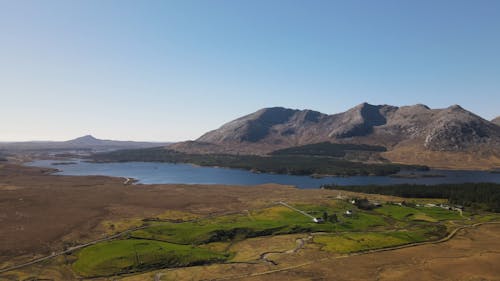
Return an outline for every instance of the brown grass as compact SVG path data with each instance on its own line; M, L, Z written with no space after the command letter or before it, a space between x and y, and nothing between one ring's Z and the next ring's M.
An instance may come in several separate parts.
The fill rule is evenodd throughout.
M184 219L246 211L268 206L279 200L296 203L330 204L339 192L332 190L303 190L277 185L266 185L251 187L241 187L217 185L124 185L122 178L56 176L47 174L45 170L12 165L6 165L0 168L0 187L5 187L0 192L0 267L29 260L36 256L46 255L72 244L86 242L110 233L109 223L115 224L115 228L125 228L139 224L142 218ZM272 258L278 265L256 261L261 253L275 250L282 251L294 246L296 237L291 235L250 239L231 245L221 243L210 246L217 247L233 247L241 252L234 260L244 262L154 271L143 274L102 280L156 280L212 280L469 280L499 280L500 272L500 225L486 225L478 228L465 230L450 241L435 245L427 245L391 251L340 258L335 254L321 251L319 246L311 243L296 253L273 254ZM23 280L31 278L58 280L76 280L69 267L75 256L65 255L53 260L1 275L0 280ZM378 201L401 200L394 197L365 195ZM343 196L355 195L342 191Z
M0 267L29 260L42 255L47 255L54 251L60 251L66 247L90 241L120 230L140 224L142 218L177 219L190 219L203 216L239 212L268 206L279 200L291 202L328 202L337 195L338 191L322 190L301 190L286 186L272 185L265 185L250 187L215 185L124 185L122 178L95 176L78 177L50 175L43 169L12 165L5 165L0 170L0 196ZM343 196L349 194L342 191ZM111 223L115 228L111 229Z

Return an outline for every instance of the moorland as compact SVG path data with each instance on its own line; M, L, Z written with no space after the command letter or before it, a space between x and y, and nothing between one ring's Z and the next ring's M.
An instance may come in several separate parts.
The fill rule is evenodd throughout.
M349 280L362 276L379 275L381 280L396 280L402 276L410 276L416 266L406 260L429 261L425 265L430 271L452 264L469 264L477 266L472 272L468 267L449 273L451 277L460 272L488 278L498 273L492 265L500 260L500 253L491 250L498 242L498 214L467 207L461 212L440 207L439 204L449 204L445 198L409 198L326 189L302 190L287 186L269 185L246 187L211 185L133 185L120 178L93 176L78 177L51 175L52 170L8 164L2 164L0 181L2 218L0 263L4 269L43 257L50 257L42 261L3 272L0 276L7 280L51 279L56 280L90 279L97 280L189 280L196 279L231 280L235 279L268 280L275 278L314 279L335 276L337 280ZM370 209L360 204L353 204L352 199L378 206ZM451 252L431 251L429 247L451 248ZM324 223L315 223L310 217L323 219ZM449 260L450 255L460 256L460 260ZM431 281L440 279L426 273ZM359 265L353 274L353 263Z
M171 144L119 142L99 140L89 136L61 143L34 143L7 144L0 156L0 257L0 279L11 280L370 280L493 280L499 276L497 265L500 261L500 225L498 184L483 183L430 186L414 185L379 186L342 186L328 185L308 190L273 184L253 186L166 184L140 184L129 178L97 176L63 176L54 174L55 169L22 166L23 162L39 157L68 162L70 157L87 155L87 161L104 162L151 161L235 168L268 173L321 176L390 175L403 170L424 170L439 167L458 169L497 170L499 163L500 127L456 105L443 109L431 109L424 105L398 107L363 103L345 112L329 115L309 110L297 110L278 107L263 109L227 123L195 140Z

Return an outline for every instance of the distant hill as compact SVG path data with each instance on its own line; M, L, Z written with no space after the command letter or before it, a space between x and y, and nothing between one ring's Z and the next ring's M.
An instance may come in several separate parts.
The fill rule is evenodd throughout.
M500 126L500 116L499 116L495 118L491 121L491 122L499 126Z
M124 149L135 149L157 147L168 145L170 143L142 142L106 140L98 139L90 135L86 135L78 138L66 141L41 141L19 142L6 142L0 143L0 149L10 151L28 151L51 150L79 150L100 151L104 151Z
M289 109L280 107L265 108L227 123L215 130L208 132L195 141L174 144L168 148L183 152L198 153L266 154L279 149L325 142L374 145L386 147L388 151L383 153L384 157L396 162L427 165L450 168L488 168L500 166L500 126L484 119L456 105L441 109L433 109L421 104L401 107L363 103L345 112L330 115L310 110Z

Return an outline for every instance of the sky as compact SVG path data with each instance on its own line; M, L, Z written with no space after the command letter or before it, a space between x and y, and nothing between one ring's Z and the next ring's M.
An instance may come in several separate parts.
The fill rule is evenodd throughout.
M265 107L278 106L302 109L312 109L330 114L344 111L362 102L400 106L421 103L434 108L444 108L456 103L488 120L500 115L500 1L490 0L465 1L457 0L329 1L233 0L126 1L94 0L69 1L0 0L0 141L41 140L65 140L88 134L105 139L161 141L178 141L192 139L233 119Z

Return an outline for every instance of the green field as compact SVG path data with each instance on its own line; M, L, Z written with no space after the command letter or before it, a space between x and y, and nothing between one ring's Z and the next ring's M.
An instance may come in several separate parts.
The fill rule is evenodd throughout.
M229 245L249 238L298 233L315 233L314 242L321 245L322 250L344 253L361 251L441 238L447 234L444 224L447 220L464 219L458 213L438 208L415 208L393 205L386 205L369 211L361 210L346 201L333 200L328 204L317 205L309 204L294 204L295 207L315 217L332 216L338 219L319 224L313 223L312 219L292 209L279 205L235 215L229 215L200 219L193 221L176 223L170 222L153 222L149 227L131 232L128 239L99 243L77 252L77 260L72 267L80 276L87 277L108 276L125 273L151 270L155 268L178 267L225 261L229 262L237 253L231 250ZM353 215L344 216L345 210L353 210ZM225 246L217 248L207 246L218 244Z
M179 267L217 262L227 260L228 254L219 253L208 250L187 245L180 245L164 242L145 240L128 239L101 243L85 248L78 253L78 259L73 265L73 269L81 276L86 277L107 276L119 274L143 271L150 269L168 267Z
M232 240L236 238L240 239L260 236L295 233L331 231L362 231L375 226L382 226L386 224L385 220L380 216L359 211L352 217L344 218L338 223L328 223L319 224L315 223L309 218L301 214L283 206L278 206L270 208L252 212L248 215L236 215L184 223L162 223L142 230L134 231L130 236L134 238L149 239L182 244L200 244L212 242ZM305 210L318 217L322 216L323 212L332 213L341 213L341 209L323 206L297 205L300 209Z
M417 220L432 221L455 220L462 219L459 213L455 211L451 211L436 207L426 208L428 207L416 207L414 208L405 206L391 205L385 205L380 208L375 209L375 211L384 215L390 217L394 219L404 221Z

